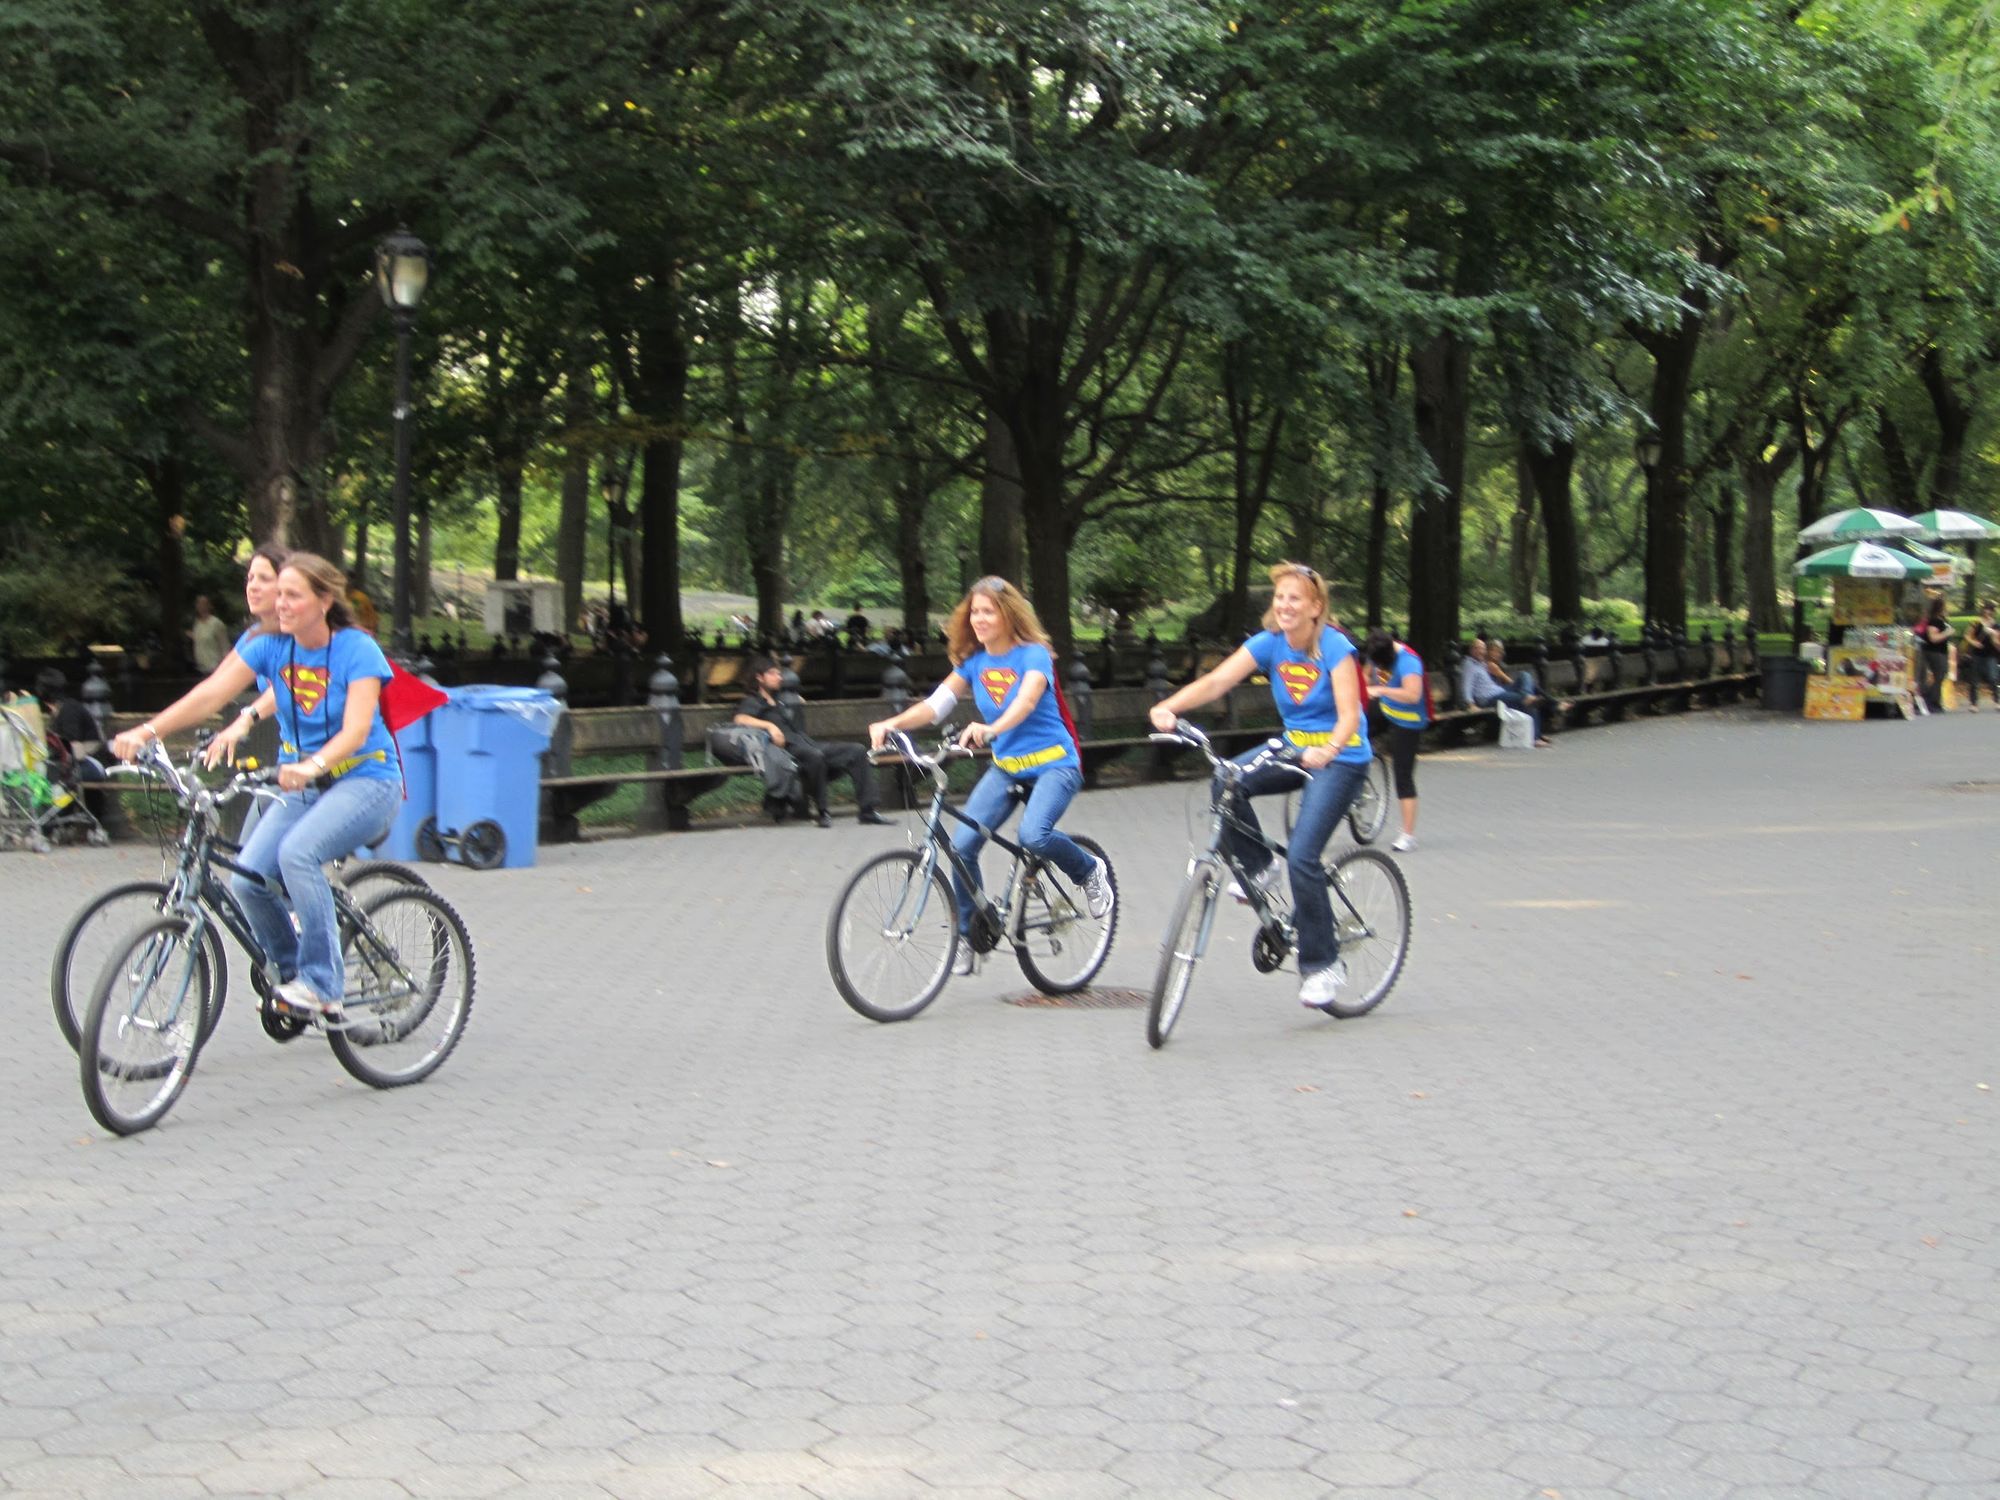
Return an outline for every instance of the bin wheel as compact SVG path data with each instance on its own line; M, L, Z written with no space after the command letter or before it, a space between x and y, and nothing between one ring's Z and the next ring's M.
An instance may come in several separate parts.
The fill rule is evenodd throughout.
M439 834L435 816L428 816L420 825L415 836L415 847L418 857L425 862L440 863L446 859L445 847Z
M506 858L506 839L504 831L496 822L481 819L469 826L461 836L459 848L462 861L473 869L488 870L501 867Z

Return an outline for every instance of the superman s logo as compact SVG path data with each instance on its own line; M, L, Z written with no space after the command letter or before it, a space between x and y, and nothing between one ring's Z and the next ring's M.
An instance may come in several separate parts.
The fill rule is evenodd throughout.
M318 710L326 696L330 675L327 667L299 666L287 666L281 674L301 714L310 714Z
M996 704L1004 703L1006 696L1019 680L1019 675L1013 668L986 668L981 674L981 682L992 701Z
M1321 670L1316 664L1302 662L1287 662L1279 665L1276 670L1276 675L1294 704L1303 704L1321 679Z

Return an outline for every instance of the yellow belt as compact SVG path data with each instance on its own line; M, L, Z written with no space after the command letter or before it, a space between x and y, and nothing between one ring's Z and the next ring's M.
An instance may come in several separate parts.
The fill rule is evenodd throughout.
M994 764L1006 772L1013 774L1061 760L1068 754L1067 747L1060 745L1053 745L1040 750L1017 756L994 756Z
M1295 747L1304 748L1323 747L1334 743L1334 737L1331 731L1286 730L1285 735L1286 740ZM1347 745L1350 747L1359 746L1362 742L1358 732L1348 738Z
M378 750L359 754L329 765L326 775L337 779L346 774L360 764L367 761L386 762L388 758L387 752ZM288 742L281 742L281 750L296 755L300 754L298 747Z

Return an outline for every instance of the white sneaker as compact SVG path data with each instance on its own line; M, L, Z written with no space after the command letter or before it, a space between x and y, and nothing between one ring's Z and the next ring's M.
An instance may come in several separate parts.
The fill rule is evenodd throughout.
M1090 918L1101 919L1110 912L1115 902L1115 894L1105 862L1098 860L1086 880L1084 888Z
M1300 991L1300 1003L1309 1008L1322 1010L1338 999L1339 992L1347 977L1344 962L1337 961L1333 964L1304 975Z
M1279 865L1274 857L1252 879L1252 883L1259 894L1267 898L1271 897L1279 872ZM1229 893L1239 904L1250 904L1252 899L1239 880L1232 876L1229 887Z
M322 1000L303 979L296 978L279 986L273 995L281 1007L301 1016L327 1015L336 1017L341 1013L339 1003Z
M1396 852L1408 852L1417 848L1417 840L1414 834L1405 833L1400 835L1391 843L1390 848Z
M950 968L951 975L958 977L968 977L976 972L976 957L968 940L962 937L953 952Z

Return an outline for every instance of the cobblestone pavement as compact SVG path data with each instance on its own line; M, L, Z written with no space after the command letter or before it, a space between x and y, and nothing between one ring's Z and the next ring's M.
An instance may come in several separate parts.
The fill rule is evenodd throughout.
M1237 913L1167 1050L1148 1052L1140 1011L1019 1009L1012 965L992 963L908 1025L877 1027L846 1010L825 978L822 925L836 886L887 830L763 828L552 849L535 871L437 874L476 936L482 988L465 1046L430 1083L384 1094L353 1083L317 1042L272 1046L236 998L178 1109L153 1133L119 1142L94 1127L46 1005L44 958L63 917L90 890L153 865L146 849L0 855L9 1043L0 1059L0 1490L9 1496L815 1497L819 1500L1381 1497L1457 1500L1990 1500L2000 1492L2000 1193L1996 1193L1995 893L2000 890L2000 715L1815 727L1743 710L1588 732L1534 756L1482 751L1426 759L1413 964L1374 1017L1335 1024L1300 1010L1290 977L1253 974ZM1124 923L1104 982L1146 986L1183 859L1191 784L1090 794L1070 814L1111 848L1124 886Z

